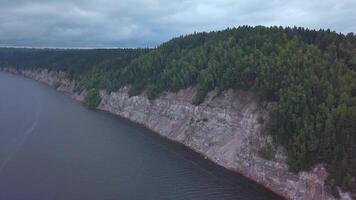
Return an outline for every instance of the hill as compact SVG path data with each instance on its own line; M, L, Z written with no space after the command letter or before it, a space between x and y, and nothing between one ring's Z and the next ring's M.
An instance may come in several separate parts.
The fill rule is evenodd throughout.
M4 67L29 68L46 68L64 71L79 82L78 89L87 88L92 94L93 98L97 98L96 92L101 89L112 91L126 85L131 85L130 95L136 95L145 92L150 99L157 98L162 91L175 91L196 85L197 91L193 104L200 104L208 92L214 89L221 91L232 88L252 91L257 94L262 107L265 102L276 102L276 106L272 114L272 120L268 125L268 131L273 137L276 144L283 145L287 151L289 169L295 172L309 169L317 163L327 163L330 174L328 183L332 186L340 186L347 190L356 192L356 56L356 36L352 33L346 35L324 30L310 30L302 28L262 27L241 26L241 27L206 33L196 33L175 38L153 49L91 50L48 50L0 49L0 64Z

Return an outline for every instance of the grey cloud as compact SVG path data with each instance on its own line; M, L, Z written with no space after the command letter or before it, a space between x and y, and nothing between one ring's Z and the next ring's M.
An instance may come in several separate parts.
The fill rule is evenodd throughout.
M356 32L356 0L326 0L322 1L310 0L272 0L268 1L248 0L110 0L0 0L0 45L13 46L44 46L67 47L101 47L105 46L116 47L138 47L155 46L172 37L197 31L207 31L242 25L262 25L303 26L311 28L329 28L338 32Z

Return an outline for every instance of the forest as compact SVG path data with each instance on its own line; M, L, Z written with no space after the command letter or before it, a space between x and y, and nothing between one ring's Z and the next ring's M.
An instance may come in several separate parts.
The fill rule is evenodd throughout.
M155 99L164 91L177 91L194 85L197 89L193 104L202 104L207 93L212 90L239 89L253 91L258 97L260 102L276 102L276 107L271 114L272 120L268 124L268 132L273 137L275 144L284 146L287 152L289 169L294 172L309 169L319 163L327 164L329 173L328 184L333 187L340 186L346 190L356 192L356 37L353 33L343 34L327 30L313 30L297 27L285 27L242 26L219 31L196 33L175 38L154 48L146 49L110 49L76 50L30 49L0 48L0 67L14 67L20 69L33 69L44 68L63 71L78 82L78 90L87 89L93 99L93 108L98 102L97 90L114 91L125 85L130 85L130 95L146 94L149 99Z

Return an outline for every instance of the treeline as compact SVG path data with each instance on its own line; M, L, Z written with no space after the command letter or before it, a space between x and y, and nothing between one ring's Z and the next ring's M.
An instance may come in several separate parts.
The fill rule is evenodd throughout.
M131 85L130 94L135 95L145 92L150 99L154 99L163 91L175 91L191 86L197 86L197 92L193 103L200 104L208 92L214 89L223 90L234 88L254 91L261 101L273 101L278 103L272 115L272 122L268 125L275 142L284 146L287 151L289 168L293 171L308 169L319 162L328 164L330 175L328 183L333 186L339 185L348 190L356 191L356 40L356 36L352 33L346 35L333 32L329 30L311 30L299 28L265 27L259 26L255 27L243 26L242 27L207 33L197 33L172 39L156 48L151 50L141 50L128 59L119 56L115 59L109 59L97 63L89 69L85 68L80 80L80 86L90 89L105 89L113 92L123 85ZM27 63L21 63L16 66L25 66ZM99 56L92 54L93 58Z
M0 67L13 67L19 69L34 69L45 68L50 70L66 72L71 78L80 79L81 77L95 66L107 62L111 62L114 68L118 65L122 65L122 63L129 63L134 58L136 58L150 50L148 49L40 49L18 48L0 48Z

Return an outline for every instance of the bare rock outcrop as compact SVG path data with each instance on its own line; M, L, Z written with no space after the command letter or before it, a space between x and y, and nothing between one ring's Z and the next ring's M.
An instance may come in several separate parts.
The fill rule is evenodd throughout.
M270 142L270 138L262 133L263 125L257 122L260 116L268 121L268 109L260 109L253 93L241 91L230 90L219 93L215 91L209 93L202 105L196 106L191 104L195 92L193 87L174 93L167 92L161 95L158 99L151 101L144 95L129 97L127 86L109 94L104 91L100 93L102 100L99 109L113 113L145 126L165 137L183 144L200 153L216 163L231 170L236 171L249 178L261 184L275 192L289 199L334 199L334 197L325 191L324 184L327 174L323 166L316 166L312 171L295 174L288 171L283 150L280 149L272 160L265 160L258 155L258 150Z

